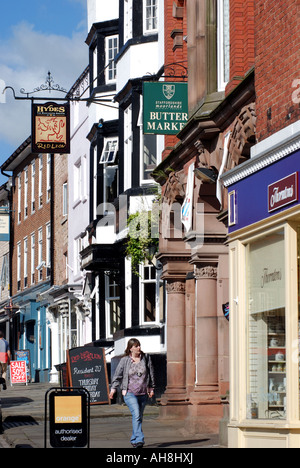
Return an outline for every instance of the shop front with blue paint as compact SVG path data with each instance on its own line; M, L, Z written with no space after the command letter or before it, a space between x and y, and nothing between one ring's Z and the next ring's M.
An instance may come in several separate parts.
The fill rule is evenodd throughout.
M300 284L299 280L300 258L300 208L299 185L300 163L300 124L296 123L254 146L250 159L240 166L226 173L222 179L228 190L228 218L230 261L230 361L231 372L230 393L231 398L229 432L229 446L233 448L277 448L300 447L300 413L299 388Z
M18 295L14 296L14 302L19 308L18 327L19 331L18 335L18 339L15 343L15 350L27 350L29 355L30 365L30 382L49 382L49 373L51 369L50 331L47 316L47 304L40 295L49 288L49 283L45 283Z

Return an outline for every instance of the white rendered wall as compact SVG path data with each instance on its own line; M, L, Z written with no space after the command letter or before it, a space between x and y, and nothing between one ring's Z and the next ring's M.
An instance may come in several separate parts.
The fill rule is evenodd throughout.
M111 20L119 17L119 0L87 0L88 25L88 30L89 32L93 23L101 22Z

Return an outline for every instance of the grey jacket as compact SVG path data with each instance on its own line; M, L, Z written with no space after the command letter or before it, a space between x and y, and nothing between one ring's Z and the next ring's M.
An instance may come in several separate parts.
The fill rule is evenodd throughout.
M130 356L124 356L120 361L115 372L112 382L111 389L115 389L120 386L122 391L127 391L128 387L129 375L129 371L131 363L131 359ZM142 359L145 359L146 363L146 368L148 371L147 387L153 389L155 388L154 371L151 359L149 355L143 354Z

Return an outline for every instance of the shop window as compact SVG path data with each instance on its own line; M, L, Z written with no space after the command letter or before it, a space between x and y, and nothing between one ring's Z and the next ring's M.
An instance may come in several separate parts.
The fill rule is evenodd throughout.
M285 302L285 254L284 231L282 230L268 235L248 245L247 250L247 291L248 307L247 330L247 419L286 419L286 345L285 322L286 315Z

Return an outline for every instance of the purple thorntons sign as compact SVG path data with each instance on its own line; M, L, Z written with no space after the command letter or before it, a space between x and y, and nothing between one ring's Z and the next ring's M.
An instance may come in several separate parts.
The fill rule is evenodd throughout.
M289 155L239 180L228 187L228 192L229 200L228 204L229 212L229 232L231 233L256 223L262 220L267 219L276 214L292 208L300 204L299 193L300 151L298 150Z
M297 172L280 180L268 186L268 208L269 212L272 212L283 207L292 203L298 201L298 172Z

